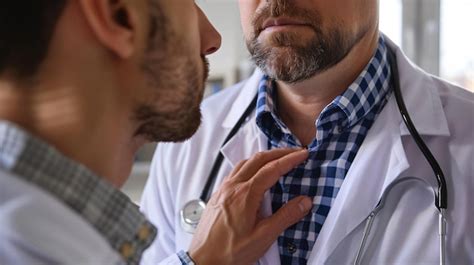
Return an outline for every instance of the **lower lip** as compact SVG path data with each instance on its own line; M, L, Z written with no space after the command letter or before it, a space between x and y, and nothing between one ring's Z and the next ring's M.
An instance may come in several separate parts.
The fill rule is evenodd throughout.
M262 32L272 32L285 31L294 30L300 28L309 28L309 26L307 25L292 24L290 25L282 25L272 26L264 29Z

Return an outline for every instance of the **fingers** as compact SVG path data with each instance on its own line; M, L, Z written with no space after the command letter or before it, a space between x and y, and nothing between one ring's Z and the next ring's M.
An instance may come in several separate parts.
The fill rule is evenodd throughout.
M308 214L312 207L312 200L308 197L304 196L300 196L290 201L281 208L273 215L261 221L258 225L254 234L256 239L260 238L267 237L268 242L272 242L277 239L280 234L286 229L299 221Z
M256 175L252 178L254 191L257 192L256 196L262 196L265 191L269 189L277 182L280 177L288 172L307 159L308 155L308 151L306 149L294 152L268 163L258 171Z
M234 179L241 182L246 181L253 177L265 164L274 160L295 152L302 149L275 149L270 151L262 152L255 154L252 158L247 161L241 166L240 170L233 172L236 172L235 176L230 176Z
M230 174L229 175L229 176L233 177L232 176L237 174L243 166L248 160L246 159L241 161L232 169L232 170Z

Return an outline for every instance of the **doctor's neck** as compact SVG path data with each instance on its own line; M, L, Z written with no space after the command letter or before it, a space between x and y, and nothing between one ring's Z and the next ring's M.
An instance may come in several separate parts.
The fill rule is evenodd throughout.
M355 44L345 58L332 67L307 79L297 83L287 83L277 80L276 83L278 96L277 98L278 114L294 135L299 139L303 146L307 146L312 142L316 135L316 130L315 123L323 109L350 86L363 70L372 57L377 47L379 35L378 30L374 31L370 31Z

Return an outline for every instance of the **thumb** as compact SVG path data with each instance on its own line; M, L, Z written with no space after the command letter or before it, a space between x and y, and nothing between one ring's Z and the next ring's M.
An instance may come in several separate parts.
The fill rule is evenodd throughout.
M304 196L300 196L295 198L287 203L274 214L271 216L261 221L257 228L256 234L266 237L272 242L287 228L301 220L305 216L306 216L312 207L312 200L308 197Z

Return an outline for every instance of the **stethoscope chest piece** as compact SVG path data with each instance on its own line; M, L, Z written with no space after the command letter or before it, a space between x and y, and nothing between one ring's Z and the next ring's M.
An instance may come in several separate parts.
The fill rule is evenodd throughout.
M198 200L194 200L187 202L180 212L181 217L180 215L181 225L182 229L189 233L194 234L195 231L198 225L206 206L205 202L199 199Z

